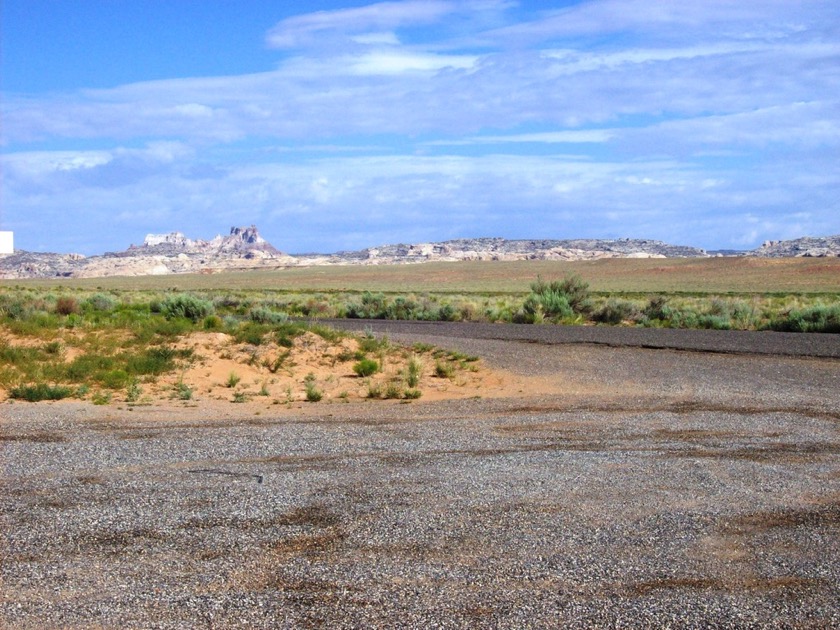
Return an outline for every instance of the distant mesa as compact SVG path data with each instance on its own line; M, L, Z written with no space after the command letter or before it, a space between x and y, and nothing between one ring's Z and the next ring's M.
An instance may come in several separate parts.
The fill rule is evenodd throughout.
M651 239L570 239L566 240L485 238L457 239L440 242L386 245L359 250L325 254L290 255L282 253L261 236L255 225L244 227L232 227L229 234L208 240L192 239L179 232L147 235L141 245L132 245L126 250L86 258L77 254L57 254L20 251L0 257L0 279L163 275L185 273L207 273L254 269L278 269L298 266L407 264L441 261L593 260L607 258L694 258L731 255L765 257L840 257L840 236L812 238L808 237L787 241L770 241L750 252L710 252L690 246L674 245Z
M216 255L221 254L240 254L250 257L270 258L283 254L262 237L255 226L245 227L231 227L229 235L224 237L220 235L209 241L201 240L192 240L180 232L173 232L166 234L148 234L140 246L131 245L126 252L111 254L116 256L157 255L168 256L182 254Z
M835 257L840 256L840 235L824 237L805 237L793 240L779 241L765 241L762 246L751 252L752 255L760 257Z

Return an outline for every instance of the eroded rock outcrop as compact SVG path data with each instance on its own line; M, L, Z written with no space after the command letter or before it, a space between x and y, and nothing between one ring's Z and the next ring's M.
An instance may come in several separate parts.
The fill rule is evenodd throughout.
M336 263L385 264L440 261L483 260L582 260L602 258L632 257L637 258L704 257L708 255L704 250L686 246L676 246L653 240L641 239L617 239L613 240L591 239L557 240L512 240L500 238L479 238L475 239L458 239L436 243L386 245L354 252L341 252L330 257L330 261Z
M272 262L277 265L295 265L294 259L283 254L261 236L254 225L246 227L232 227L228 236L218 236L211 240L191 239L180 232L147 235L141 245L132 245L126 250L86 258L73 255L43 254L21 251L0 261L0 278L35 278L133 276L210 272L228 269L246 269Z
M766 241L761 247L751 251L750 255L761 257L840 257L840 235L824 237L805 237L797 239L782 241Z

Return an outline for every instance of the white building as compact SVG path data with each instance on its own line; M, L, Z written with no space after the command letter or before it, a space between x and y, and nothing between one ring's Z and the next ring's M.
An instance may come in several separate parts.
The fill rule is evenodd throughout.
M13 231L0 231L0 255L7 254L14 254L13 236Z

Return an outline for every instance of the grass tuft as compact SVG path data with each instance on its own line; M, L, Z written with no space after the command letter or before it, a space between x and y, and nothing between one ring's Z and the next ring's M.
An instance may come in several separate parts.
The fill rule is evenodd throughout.
M356 375L360 377L368 377L376 373L380 370L380 365L376 360L364 358L353 365L353 370Z
M322 400L323 394L316 384L316 376L312 373L308 373L304 380L306 400L309 402L318 402Z
M74 391L70 387L58 385L51 385L43 383L28 385L23 385L10 389L9 396L13 399L24 400L28 402L37 402L45 400L59 400L73 396Z

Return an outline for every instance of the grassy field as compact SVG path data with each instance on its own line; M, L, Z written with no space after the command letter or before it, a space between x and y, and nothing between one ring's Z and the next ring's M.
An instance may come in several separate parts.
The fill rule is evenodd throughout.
M595 293L658 294L840 294L840 258L798 258L776 259L741 258L711 258L707 259L606 259L591 261L542 261L433 263L406 265L316 267L160 276L41 280L0 280L0 287L58 287L107 290L178 290L182 291L261 290L304 292L360 292L460 294L526 294L530 283L538 276L555 279L578 274Z
M180 396L198 386L199 374L191 374L192 383L181 390L187 369L207 370L206 364L194 359L204 350L217 357L213 364L233 358L235 343L245 348L242 360L229 366L230 374L243 370L239 363L265 370L248 377L252 384L261 383L261 395L273 395L271 388L286 387L286 400L294 400L294 388L305 387L307 400L319 398L325 385L348 388L330 394L349 398L351 387L331 373L319 375L313 366L303 382L291 373L284 385L276 374L287 361L294 338L309 332L332 343L343 337L324 328L308 329L289 320L336 318L584 325L613 325L672 328L840 333L840 259L715 259L604 260L585 262L475 262L380 266L323 267L147 277L13 281L0 284L0 388L16 399L35 400L91 395L107 403L114 392L123 392L125 402L136 401L143 384L155 384L159 396ZM385 383L375 383L363 397L412 398L420 393L405 374L408 355L402 355ZM314 363L356 360L386 366L388 356L367 357L362 349L335 346L313 357ZM427 376L452 378L454 362L426 356ZM217 375L199 387L224 398L234 388ZM252 393L242 389L233 394L244 400ZM215 348L220 336L231 341ZM314 343L310 335L302 351ZM269 351L252 350L269 345Z

